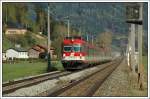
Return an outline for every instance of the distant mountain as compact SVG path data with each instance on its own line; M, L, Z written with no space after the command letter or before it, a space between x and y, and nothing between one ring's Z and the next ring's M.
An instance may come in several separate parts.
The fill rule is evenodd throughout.
M60 21L60 20L66 23L67 25L66 17L69 17L71 27L78 29L78 31L81 31L84 36L87 34L91 35L95 35L95 37L100 33L104 32L106 30L110 30L113 34L113 44L117 45L118 46L121 44L119 39L115 39L118 38L119 36L119 38L123 36L124 37L122 41L125 43L127 43L127 38L129 31L129 24L126 23L126 7L125 3L50 3L51 11L53 13L52 16L55 20ZM144 45L147 45L148 43L147 35L148 27L148 7L147 3L144 3L144 17L143 15L144 23L144 29L145 33L144 40Z
M106 30L107 29L111 30L114 33L120 33L124 35L127 35L128 31L128 24L126 24L126 15L125 3L50 3L51 8L52 8L51 12L55 12L54 13L53 17L57 20L62 20L66 23L67 23L65 19L64 18L68 16L70 21L70 25L73 27L77 28L79 30L81 29L82 32L88 33L97 34ZM148 16L147 8L148 6L145 2L144 7L144 30L147 30L147 20Z
M95 3L88 3L84 2L80 3L74 3L49 3L50 4L51 22L52 24L52 20L54 22L51 26L58 22L59 23L65 23L65 27L67 24L67 18L69 18L70 22L70 28L74 28L72 30L79 32L79 30L84 37L88 34L90 40L92 34L95 38L101 33L107 30L107 31L111 31L113 34L113 44L115 44L119 46L118 42L120 42L118 38L121 38L126 42L128 36L129 30L129 24L126 23L126 7L125 3L101 3L103 2ZM37 30L35 33L41 30L41 31L44 30L43 34L44 33L46 36L47 32L47 13L48 3L42 3L37 2L35 3L25 3L29 6L26 7L30 10L29 11L27 14L29 18L31 21L28 20L27 23L29 22L29 28L31 25L33 31L36 30ZM145 45L149 44L147 43L148 39L147 40L148 26L148 7L147 3L144 3L144 29L145 33L144 39ZM41 16L43 11L46 11L43 15L42 17L38 17ZM10 13L13 12L12 10ZM11 7L10 5L9 8ZM12 15L14 14L9 14Z

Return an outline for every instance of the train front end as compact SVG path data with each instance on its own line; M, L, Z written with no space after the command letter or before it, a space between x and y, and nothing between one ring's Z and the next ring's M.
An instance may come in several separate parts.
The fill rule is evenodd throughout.
M78 69L83 68L79 65L82 65L84 63L85 59L85 54L86 56L85 52L82 51L82 47L84 43L84 40L81 39L81 37L68 37L64 39L62 49L62 60L61 60L63 65L65 69Z

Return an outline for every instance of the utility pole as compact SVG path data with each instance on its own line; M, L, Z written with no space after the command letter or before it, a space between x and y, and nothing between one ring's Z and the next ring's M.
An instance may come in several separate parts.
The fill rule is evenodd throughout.
M81 35L81 28L80 26L79 35L80 37Z
M48 53L47 54L48 58L47 56L48 62L48 66L47 71L49 72L51 68L51 54L50 49L51 45L50 34L50 17L49 4L48 5L48 20L47 18L48 22L47 20L48 24L47 30L48 32L47 31L48 35L47 42L48 40L47 47L48 48L47 51Z
M132 48L131 53L131 64L133 73L135 73L135 64L136 66L135 61L135 24L131 24L131 33L130 31L131 35L130 39L131 41L131 50Z
M87 43L89 41L88 37L88 33L87 36Z
M7 17L8 10L7 7L9 6L6 6L6 20L5 21L7 25L8 18ZM7 4L6 3L6 5L7 5Z
M139 63L138 61L138 81L139 89L143 89L143 82L144 72L144 68L142 62L142 45L143 29L143 3L136 3L134 4L128 5L127 8L127 14L126 12L127 17L127 21L126 21L127 23L136 24L138 25L138 30L137 28L138 32L138 53L139 51L138 59ZM131 38L131 40L135 39L136 38ZM134 34L132 34L132 36L136 35ZM131 30L134 31L135 34L135 31L136 30ZM133 50L133 48L131 49ZM133 51L131 52L133 53ZM135 29L135 26L134 27Z
M131 63L131 38L132 40L131 35L131 26L130 28L128 40L128 65L130 69L131 70L132 70Z
M69 31L70 33L70 25L69 18L67 19L68 27L68 38L70 36Z
M143 25L138 25L138 44L139 58L138 58L139 60L138 64L139 62L138 67L138 74L139 88L142 89L143 89L143 79L144 73L143 75L144 71L143 72L144 68L142 62L142 44L143 30ZM143 3L140 3L140 7L139 11L140 9L139 16L139 20L143 20Z
M92 36L92 44L93 46L93 41L94 39L92 34Z

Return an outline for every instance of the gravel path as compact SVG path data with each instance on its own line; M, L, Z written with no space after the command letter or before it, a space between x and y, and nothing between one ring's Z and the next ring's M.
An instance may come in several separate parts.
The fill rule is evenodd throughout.
M147 96L147 91L145 87L145 90L141 91L137 90L139 89L137 88L135 83L136 83L135 77L131 74L133 73L130 73L128 68L127 67L125 59L120 65L120 66L117 67L115 71L113 71L113 72L105 81L100 87L94 95L95 96L116 96L114 97L119 96Z

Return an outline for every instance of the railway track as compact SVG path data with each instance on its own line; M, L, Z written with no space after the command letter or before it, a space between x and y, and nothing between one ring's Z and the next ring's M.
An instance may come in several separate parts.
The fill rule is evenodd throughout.
M74 73L81 71L82 70L77 70L79 71L71 72L67 72L69 71L63 72L57 71L43 74L36 76L26 78L18 80L10 81L2 84L2 93L3 95L11 93L18 89L20 89L26 87L32 86L36 84L38 84L44 81L49 80L55 79L60 77L68 75ZM71 84L60 89L59 87L58 90L55 91L50 94L48 93L45 95L39 95L42 96L57 96L64 91L72 87L85 80L86 79L91 78L89 77L95 74L94 72L93 74L88 77L83 78L85 79L79 79L81 80L71 82ZM103 65L106 65L104 64L102 64L101 68L102 66L102 69L104 69L103 67L107 68L104 66ZM108 64L109 64L109 65L113 63L111 62L107 63L105 64ZM92 68L91 66L90 68Z
M52 72L39 75L31 77L30 77L23 79L12 81L7 82L2 84L2 91L3 95L6 94L10 93L18 89L25 87L31 86L47 80L49 80L63 76L70 74L72 73L70 72L65 71L67 72L54 71L56 72Z
M80 79L76 81L72 82L68 85L61 87L63 88L58 88L58 89L50 93L47 92L42 95L42 93L39 95L38 96L46 96L50 97L63 96L92 96L96 91L99 87L104 81L113 71L122 61L122 58L118 59L110 63L106 63L104 67L99 70L93 73L86 77Z
M8 82L4 82L2 85L2 91L3 95L8 94L14 92L14 91L22 88L31 86L42 82L48 80L50 80L64 76L74 73L81 71L82 70L78 70L74 72L66 72L68 71L64 72L56 71L52 72L39 75L35 76L33 76L22 79L13 80ZM88 67L91 68L93 67ZM95 66L94 64L93 66ZM86 69L88 69L87 67Z

